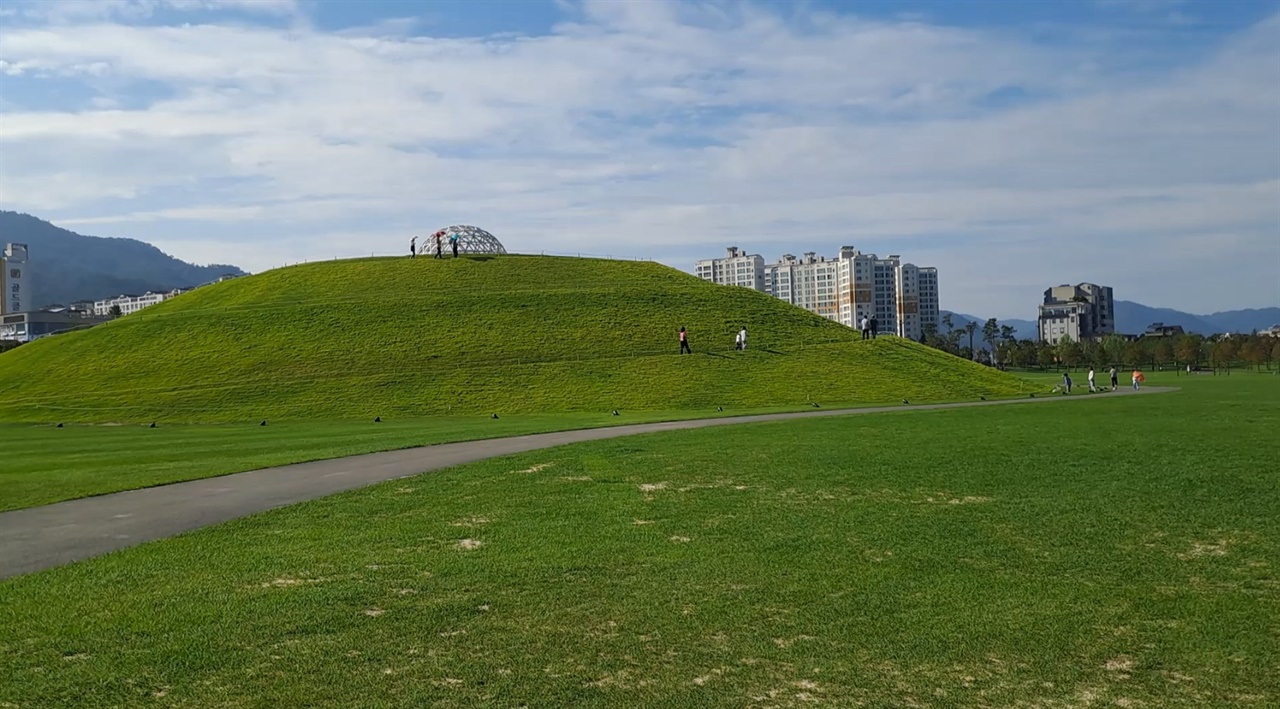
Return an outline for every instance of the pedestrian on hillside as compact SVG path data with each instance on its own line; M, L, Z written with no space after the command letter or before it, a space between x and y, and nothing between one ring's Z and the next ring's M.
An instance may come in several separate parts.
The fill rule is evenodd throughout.
M459 239L458 234L452 233L449 238L451 245L454 260L458 258L459 246Z
M1113 365L1109 370L1111 389L1112 391L1116 391L1118 388L1118 375L1117 368Z
M1087 376L1089 389L1090 393L1095 393L1098 391L1095 382L1095 371L1091 366L1089 370Z
M864 316L861 321L861 329L862 339L865 340L869 339L870 331L870 322L868 318Z
M680 350L681 355L687 353L692 355L692 351L688 341L688 335L685 327L681 327L679 332Z
M434 235L435 245L435 254L434 258L439 259L443 259L442 251L443 243L443 232L438 232Z
M738 334L738 338L740 342L740 345L739 349L745 351L747 348L748 334L747 329L744 325Z
M1072 386L1072 381L1070 377L1069 372L1064 372L1063 379L1063 389L1066 394L1070 394Z
M1132 373L1131 377L1132 381L1132 386L1135 391L1139 391L1141 383L1145 381L1145 376L1139 369L1135 369Z
M413 236L411 240L410 248L411 254L411 258L416 258L417 236Z
M876 339L878 335L878 321L877 317L873 315L870 319L869 323L871 336L872 339Z
M742 335L740 331L735 335L734 347L737 352L743 349L743 344Z

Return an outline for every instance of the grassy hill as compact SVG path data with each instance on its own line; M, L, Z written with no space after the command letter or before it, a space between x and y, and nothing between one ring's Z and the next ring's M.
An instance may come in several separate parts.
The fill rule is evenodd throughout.
M933 401L1023 394L1029 385L1021 380L893 337L862 343L855 332L755 291L713 285L657 264L583 259L512 256L453 260L367 259L299 265L207 287L91 330L46 338L0 356L0 420L128 422L154 420L220 422L262 418L313 419L502 412L552 412L608 409L665 410L728 406L883 403L908 398ZM687 326L696 356L677 357L676 331ZM752 332L749 352L733 352L733 333L744 324Z

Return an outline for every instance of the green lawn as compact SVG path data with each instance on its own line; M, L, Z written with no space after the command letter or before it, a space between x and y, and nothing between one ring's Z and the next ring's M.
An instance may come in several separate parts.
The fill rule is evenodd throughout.
M1184 380L1181 392L1076 403L857 416L670 433L582 444L480 463L319 500L0 584L0 706L364 707L583 706L1157 707L1275 706L1280 700L1280 480L1280 377L1238 376Z
M631 412L617 418L608 413L579 413L501 416L497 421L486 417L440 417L400 420L270 422L265 428L254 424L177 424L157 427L72 425L59 429L50 425L0 424L0 436L6 452L5 466L0 469L0 511L31 507L60 501L289 464L442 443L651 422L795 411L797 407L763 407L751 409ZM827 402L827 408L840 408L839 402Z
M323 420L472 414L581 412L797 406L815 399L870 404L915 399L1025 394L1019 379L912 343L888 338L865 343L850 329L756 291L715 285L658 264L585 259L513 256L439 261L432 259L361 259L288 267L209 286L86 331L44 338L0 355L0 422L255 423L260 419ZM696 356L678 357L677 330L687 326ZM752 333L748 353L732 351L734 333L745 324Z

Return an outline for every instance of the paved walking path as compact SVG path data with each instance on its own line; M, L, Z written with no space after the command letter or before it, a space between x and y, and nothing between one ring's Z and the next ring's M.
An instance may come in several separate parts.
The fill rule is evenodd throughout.
M892 411L946 409L984 406L1098 400L1097 396L1043 396L1025 399L800 412L629 425L446 444L290 465L69 501L33 508L0 513L0 579L38 571L272 509L372 484L490 458L573 443L646 433L826 416L868 414ZM1173 388L1150 387L1137 392L1125 388L1106 397L1166 392Z

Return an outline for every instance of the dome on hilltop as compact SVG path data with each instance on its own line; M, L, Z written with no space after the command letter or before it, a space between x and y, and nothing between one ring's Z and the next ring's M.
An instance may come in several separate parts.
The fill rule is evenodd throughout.
M438 235L443 239L443 251L448 252L451 248L449 241L450 235L458 235L458 253L463 254L507 254L506 249L496 237L487 231L474 226L464 225L455 225L447 227L436 232L428 240L428 246L424 246L424 251L434 247L430 239Z

